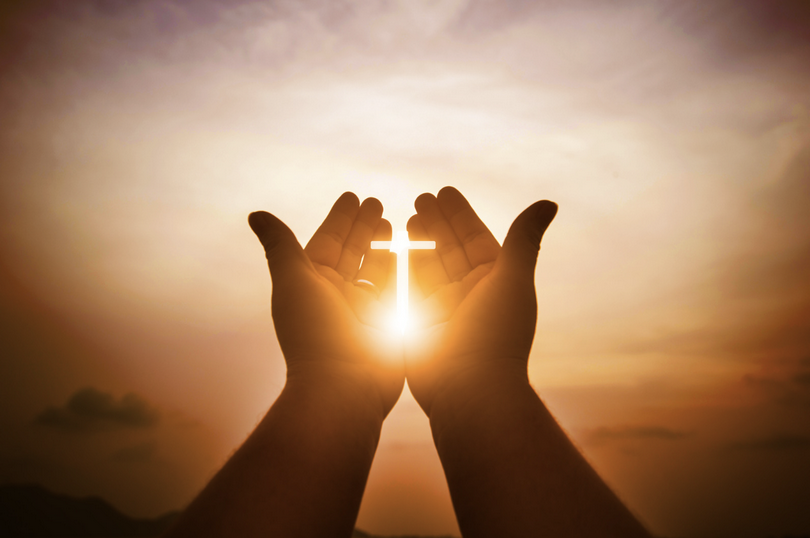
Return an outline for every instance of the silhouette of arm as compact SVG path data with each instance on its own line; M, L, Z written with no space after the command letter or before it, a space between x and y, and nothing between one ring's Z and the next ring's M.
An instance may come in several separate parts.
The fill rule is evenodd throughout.
M380 332L364 323L378 305L376 289L355 280L371 281L378 289L384 288L388 274L389 254L370 250L360 265L371 240L391 240L391 225L381 217L382 205L373 198L360 203L354 193L342 194L306 248L302 249L292 232L277 218L263 211L251 214L248 221L265 249L273 284L272 309L275 328L287 367L287 378L282 393L250 436L187 509L166 537L232 537L247 538L255 536L350 537L353 529L383 421L398 398L404 383L402 356L381 344Z
M645 537L650 536L580 454L529 384L527 366L535 329L537 309L534 282L535 265L542 235L556 214L557 204L543 200L530 206L513 222L502 248L457 189L446 187L435 196L425 193L415 200L416 213L407 224L412 239L431 239L437 242L437 250L412 253L414 272L423 296L422 313L435 327L424 336L428 343L407 352L406 375L412 393L429 418L433 436L447 479L459 525L464 538L487 537Z

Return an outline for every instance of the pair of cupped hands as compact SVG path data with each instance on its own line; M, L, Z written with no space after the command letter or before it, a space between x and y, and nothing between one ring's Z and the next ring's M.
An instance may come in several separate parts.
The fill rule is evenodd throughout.
M406 224L410 240L435 240L436 249L409 251L412 283L411 307L422 321L407 338L394 339L382 319L394 308L393 303L383 304L396 284L394 255L386 250L369 249L371 240L391 240L392 226L383 216L383 205L373 197L361 202L351 191L341 195L307 245L303 249L291 230L277 217L262 211L250 214L248 222L264 247L272 279L272 311L276 334L287 365L287 384L306 391L320 391L358 401L382 420L398 400L406 378L413 396L428 416L441 399L465 400L493 388L509 391L511 385L528 383L527 364L535 330L537 309L533 275L542 235L558 211L555 203L542 200L531 205L516 218L501 246L458 189L446 186L435 196L426 192L415 200L416 213Z

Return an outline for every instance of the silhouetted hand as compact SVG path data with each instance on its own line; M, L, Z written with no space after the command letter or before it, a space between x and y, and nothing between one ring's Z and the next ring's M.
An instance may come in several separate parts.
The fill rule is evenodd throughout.
M390 342L385 332L372 326L381 311L379 292L384 289L389 275L390 253L369 249L370 240L391 240L391 224L381 217L383 208L378 199L368 198L360 205L356 195L347 191L339 198L306 247L302 248L289 228L272 214L257 211L249 216L249 223L264 247L273 282L272 311L277 336L288 367L288 383L301 379L303 383L316 385L324 379L330 384L345 385L349 390L378 399L385 416L399 397L404 381L401 351Z
M408 222L409 235L413 240L428 239L436 241L436 249L412 252L413 270L424 299L418 308L425 324L434 326L409 353L406 367L409 386L415 398L428 415L436 398L466 399L490 388L493 384L528 383L527 363L536 325L536 302L534 284L534 272L539 246L544 232L556 214L557 205L548 201L536 202L520 214L512 225L502 248L459 191L446 186L435 197L425 192L415 200L416 214Z
M533 273L542 235L556 214L557 205L548 201L536 202L516 217L501 248L461 194L453 188L443 188L436 197L424 193L415 202L417 213L407 225L412 239L431 239L437 242L437 250L414 252L414 274L424 295L421 312L431 327L406 354L406 375L411 392L429 417L433 437L448 483L459 526L465 538L552 536L563 538L649 538L649 534L584 459L529 384L527 363L535 329L537 309Z
M293 536L319 538L323 536L348 537L352 534L384 419L400 395L404 382L401 350L383 345L385 333L363 322L376 318L372 312L380 306L377 290L385 288L391 256L386 252L367 251L371 239L390 240L392 226L382 218L382 205L375 199L366 199L361 206L355 194L346 193L341 196L304 250L290 230L279 219L263 211L250 214L249 223L264 247L273 282L272 309L277 336L288 367L285 387L256 428L165 534L173 538Z

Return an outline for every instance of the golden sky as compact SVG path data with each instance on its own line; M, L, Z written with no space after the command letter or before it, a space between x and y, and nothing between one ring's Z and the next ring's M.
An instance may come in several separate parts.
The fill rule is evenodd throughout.
M340 192L379 197L395 229L403 229L417 195L452 184L461 190L500 240L516 214L537 199L555 200L561 208L544 241L537 273L540 319L529 371L534 386L600 473L653 531L670 536L753 536L810 533L810 228L810 9L803 2L543 2L476 0L322 0L258 2L80 0L1 8L0 15L0 427L0 482L37 482L64 493L103 496L129 514L149 516L184 506L250 431L283 385L284 367L273 333L269 305L271 287L261 248L246 224L247 213L260 208L275 213L306 242ZM386 423L357 526L374 533L459 533L426 419L406 390Z

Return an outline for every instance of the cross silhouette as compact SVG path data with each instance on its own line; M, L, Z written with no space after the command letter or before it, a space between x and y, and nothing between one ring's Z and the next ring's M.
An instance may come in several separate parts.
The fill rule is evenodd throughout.
M392 241L372 241L370 247L373 249L387 249L397 255L397 323L402 333L406 332L408 325L408 304L409 290L408 286L409 278L408 268L409 250L414 249L431 249L435 248L435 241L409 241L408 231L398 231Z

